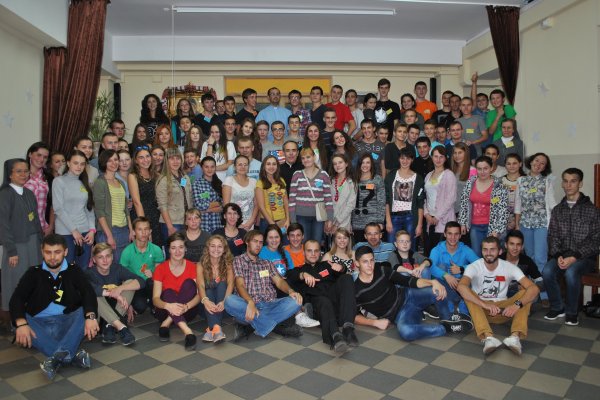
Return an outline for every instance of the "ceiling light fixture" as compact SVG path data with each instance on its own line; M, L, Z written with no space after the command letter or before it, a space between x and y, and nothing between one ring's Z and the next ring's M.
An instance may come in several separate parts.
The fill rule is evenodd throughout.
M233 8L225 7L204 7L182 6L173 6L173 10L178 13L222 13L245 14L301 14L346 15L396 15L395 9L381 9L377 10L369 9L331 9L287 8L247 8L237 7Z
M495 6L507 6L520 7L520 4L505 4L495 3L487 1L480 1L474 0L472 1L466 0L408 0L383 0L386 1L392 2L415 3L449 5L465 5L488 6L488 5Z

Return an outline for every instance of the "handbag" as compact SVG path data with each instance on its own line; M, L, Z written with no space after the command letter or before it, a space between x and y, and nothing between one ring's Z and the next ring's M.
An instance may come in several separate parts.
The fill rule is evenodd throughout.
M315 208L316 220L320 222L324 222L328 220L328 217L326 209L325 204L324 202L319 202L315 204ZM315 199L316 198L313 192L312 188L308 179L304 171L302 171L305 179L306 179L308 186L309 189L313 198Z

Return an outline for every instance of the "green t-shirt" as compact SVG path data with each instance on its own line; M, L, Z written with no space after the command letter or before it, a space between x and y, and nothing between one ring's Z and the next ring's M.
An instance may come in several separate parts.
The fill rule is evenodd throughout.
M147 268L154 273L155 267L157 265L165 260L162 249L156 245L150 242L147 245L146 251L142 254L136 246L134 241L128 245L123 251L121 255L120 262L121 265L133 273L145 279L147 278L143 271Z
M504 115L499 119L498 123L494 132L488 132L488 135L493 135L492 142L498 140L502 137L502 122L508 119L514 118L517 114L513 106L509 104L504 104ZM488 130L496 118L497 113L496 109L491 109L487 114L486 121L486 125Z

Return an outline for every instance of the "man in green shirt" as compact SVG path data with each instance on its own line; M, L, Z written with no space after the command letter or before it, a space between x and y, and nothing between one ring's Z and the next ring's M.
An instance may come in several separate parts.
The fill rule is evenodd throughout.
M136 313L140 314L144 312L152 300L153 280L152 278L156 265L164 261L165 259L162 249L150 241L152 231L150 227L150 221L145 217L138 217L133 222L133 226L135 234L135 240L124 249L121 255L120 264L128 270L146 280L146 284L144 288L137 290L131 303Z
M505 98L505 93L499 89L495 89L490 94L490 101L493 107L494 108L487 113L486 124L488 128L488 134L493 136L491 142L498 140L502 137L502 127L501 129L502 122L508 119L514 119L517 114L512 105L508 104L504 104Z

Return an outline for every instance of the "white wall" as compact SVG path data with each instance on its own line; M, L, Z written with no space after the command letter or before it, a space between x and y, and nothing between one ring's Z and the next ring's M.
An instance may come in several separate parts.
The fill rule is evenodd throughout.
M565 168L574 166L583 170L585 175L583 192L593 196L593 163L600 163L599 80L599 42L600 0L565 0L560 2L544 1L522 13L520 22L521 40L520 70L515 105L519 131L523 136L527 153L531 154L539 151L547 153L551 158L554 174L559 176ZM467 81L473 71L486 72L497 67L490 35L486 34L470 43L463 50L464 75L460 79ZM540 22L549 18L553 25L550 29L542 29ZM483 82L491 87L500 82ZM562 195L562 189L557 192Z

